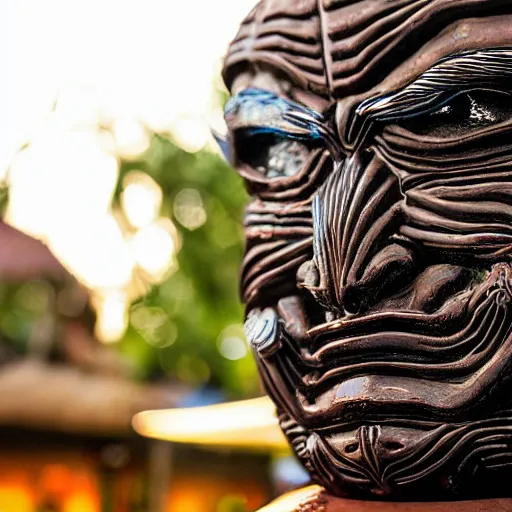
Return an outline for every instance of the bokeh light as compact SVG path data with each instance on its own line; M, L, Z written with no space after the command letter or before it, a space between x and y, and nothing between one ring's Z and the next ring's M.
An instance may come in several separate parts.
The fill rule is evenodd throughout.
M169 319L168 315L164 309L159 307L150 307L141 305L132 309L131 316L131 324L143 337L147 343L157 348L165 348L171 346L176 340L178 336L178 330L176 325Z
M136 157L148 149L150 141L149 135L146 129L134 118L125 116L125 117L116 118L112 124L112 130L116 145L117 154L122 157L127 158Z
M130 224L135 228L141 228L146 226L156 220L160 210L162 201L162 192L160 186L147 174L141 171L132 171L123 179L123 186L122 203L124 212Z
M219 351L223 357L229 360L234 361L244 358L248 354L247 345L244 336L244 329L242 324L235 324L229 326L223 330L217 342Z
M174 215L180 224L190 230L194 230L202 226L207 221L207 215L205 210L200 192L194 189L187 188L180 191L176 196L174 202Z
M142 228L136 232L131 241L131 247L133 251L134 258L138 265L150 275L156 278L160 278L168 272L173 264L173 260L177 247L177 234L172 222L168 219L162 219L160 222L151 224Z
M98 313L98 320L96 326L96 333L97 337L106 343L111 343L116 341L121 337L125 330L127 323L128 297L123 291L115 290L96 295L94 304Z

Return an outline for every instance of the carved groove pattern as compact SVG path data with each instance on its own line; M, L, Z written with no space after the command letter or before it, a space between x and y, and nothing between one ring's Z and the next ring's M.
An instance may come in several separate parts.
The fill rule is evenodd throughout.
M229 84L234 76L240 69L240 65L251 63L264 63L288 74L304 87L320 94L337 96L348 91L353 92L377 77L381 67L406 48L417 48L433 34L457 19L470 18L483 12L490 15L507 7L507 1L484 0L395 0L390 2L379 0L354 1L336 0L305 0L290 2L275 0L260 3L246 19L232 44L226 61L225 78Z
M265 389L278 406L280 424L296 454L315 480L336 495L377 499L435 500L511 496L512 458L512 94L512 5L506 0L263 0L245 20L228 53L223 77L235 94L226 118L234 148L234 163L252 196L245 219L247 246L241 274L241 293L247 308L246 330ZM249 83L245 92L238 89L237 76Z

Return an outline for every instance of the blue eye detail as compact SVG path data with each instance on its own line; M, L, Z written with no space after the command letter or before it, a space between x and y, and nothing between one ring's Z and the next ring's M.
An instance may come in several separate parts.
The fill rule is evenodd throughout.
M304 168L313 148L328 148L334 157L337 153L336 137L327 119L319 112L265 90L251 88L242 91L227 102L225 109L225 118L230 134L229 141L233 146L230 156L236 157L236 162L230 162L240 169L244 168L243 175L247 180L261 183L261 180L287 179L297 175ZM220 141L221 145L226 145L226 141Z
M306 142L325 141L330 147L335 139L334 133L329 129L324 116L314 110L265 90L251 88L243 91L229 100L225 108L225 117L227 125L232 132L242 131L247 136L262 134L272 135L279 138L297 140Z

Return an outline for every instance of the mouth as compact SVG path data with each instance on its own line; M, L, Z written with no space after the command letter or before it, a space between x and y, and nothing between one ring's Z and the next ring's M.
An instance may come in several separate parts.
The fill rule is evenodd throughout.
M279 315L286 327L281 334L279 351L270 360L260 359L260 364L272 373L272 380L281 379L279 394L290 395L283 403L298 403L295 412L306 425L313 427L318 424L343 425L376 421L384 417L437 422L458 421L463 414L465 419L471 418L472 411L479 411L484 401L508 377L512 348L511 267L507 264L497 264L484 274L481 279L453 295L432 313L409 309L377 308L362 315L351 315L312 325L303 325L308 317L300 300L282 300L278 307Z

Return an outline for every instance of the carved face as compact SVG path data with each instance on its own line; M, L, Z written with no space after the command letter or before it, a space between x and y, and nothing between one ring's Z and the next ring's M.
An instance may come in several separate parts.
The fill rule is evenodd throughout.
M295 451L315 479L336 494L401 499L438 499L510 494L512 470L512 294L510 257L512 246L512 7L509 0L269 0L261 2L246 19L227 56L224 77L233 95L226 108L233 162L252 195L246 218L247 245L241 280L243 298L247 305L246 333L252 344L266 390L276 403L282 427Z

